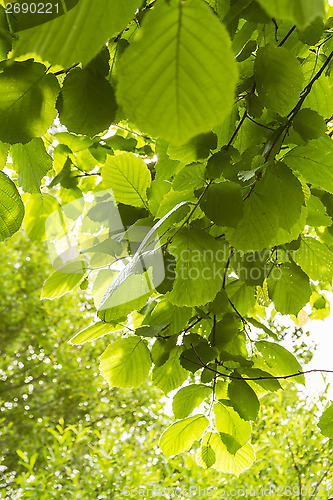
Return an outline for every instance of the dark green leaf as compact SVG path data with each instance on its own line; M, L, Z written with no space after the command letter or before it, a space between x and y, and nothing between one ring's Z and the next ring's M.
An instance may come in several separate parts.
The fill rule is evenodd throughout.
M87 69L74 68L66 77L63 83L62 90L57 102L61 122L66 126L69 131L90 136L93 136L109 128L110 124L114 121L116 110L116 105L114 92L109 82L103 77L96 77L92 72Z
M303 108L296 115L293 121L293 126L296 132L300 134L303 139L307 140L312 139L316 139L324 135L327 129L326 123L323 117L318 114L317 112L307 108Z
M243 215L243 200L240 186L233 182L226 181L224 182L211 185L206 191L200 202L200 206L210 220L221 226L236 227Z
M274 302L276 310L284 314L292 314L297 315L304 305L305 306L309 299L311 294L311 289L308 277L300 268L293 263L282 264L280 267L273 268L267 280L269 296Z
M245 380L232 379L228 387L228 394L232 404L234 408L241 417L245 420L256 420L260 406L259 401L253 389L249 386Z
M290 112L298 100L303 87L303 83L304 79L300 64L296 57L290 52L282 47L276 47L272 45L266 45L265 47L258 49L254 69L256 84L256 89L260 98L265 106L269 109L283 115Z

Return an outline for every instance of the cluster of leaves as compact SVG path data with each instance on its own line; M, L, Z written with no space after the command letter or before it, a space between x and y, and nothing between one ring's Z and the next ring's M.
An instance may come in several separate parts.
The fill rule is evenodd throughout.
M189 490L201 497L214 487L226 495L235 489L245 498L265 490L269 488L283 498L299 489L308 494L315 493L322 494L329 491L332 467L331 446L311 424L316 418L316 405L306 406L294 389L270 395L263 402L253 436L258 460L250 470L231 480L229 476L213 470L203 475L202 470L195 462L194 452L185 457L177 456L167 462L156 446L158 435L171 419L161 412L161 403L156 402L160 393L147 384L131 391L114 388L109 392L103 379L94 375L97 369L101 342L68 348L65 343L70 331L75 331L80 320L83 326L92 318L88 303L83 310L77 303L83 296L62 297L53 302L39 300L43 279L50 268L43 244L33 244L18 235L3 244L0 265L2 280L0 300L6 307L1 310L0 345L5 346L0 363L1 374L0 389L1 423L1 462L0 499L7 500L18 498L37 498L41 500L72 495L79 499L90 497L102 499L115 495L122 496L130 490L135 496L144 497L146 489L165 489L167 499L175 491ZM13 266L17 272L13 278Z
M333 56L331 8L324 1L204 0L95 0L82 0L64 15L27 29L2 9L0 124L0 157L5 170L0 173L0 237L5 240L22 226L31 240L52 239L50 254L56 270L44 284L43 298L56 298L78 285L92 293L100 320L71 339L73 344L91 341L109 333L119 336L101 356L100 370L110 386L137 387L151 374L153 384L167 393L181 387L174 397L173 410L178 421L165 431L159 442L167 458L189 449L195 440L202 440L197 460L203 467L239 474L255 460L250 440L251 422L257 420L261 395L284 387L284 379L305 383L298 360L280 344L265 322L269 305L274 314L291 315L302 325L306 317L323 318L330 312L323 290L330 290L333 276L333 179L332 174L333 144L329 133L333 99L330 75ZM255 340L257 328L266 338ZM9 151L12 162L5 162Z

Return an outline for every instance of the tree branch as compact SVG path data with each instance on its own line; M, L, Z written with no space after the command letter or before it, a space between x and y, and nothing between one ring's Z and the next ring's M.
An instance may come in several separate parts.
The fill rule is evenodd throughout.
M273 380L271 379L278 380L282 379L284 380L306 374L313 373L332 373L333 375L333 370L317 369L308 370L304 371L299 371L295 373L282 376L273 376L249 377L245 377L226 374L212 368L205 363L200 357L196 351L194 346L191 343L191 346L197 357L200 362L200 364L186 357L181 354L180 358L181 357L186 360L191 362L196 365L200 366L209 370L220 376L225 377L232 379L239 380L247 380L251 381L262 380Z

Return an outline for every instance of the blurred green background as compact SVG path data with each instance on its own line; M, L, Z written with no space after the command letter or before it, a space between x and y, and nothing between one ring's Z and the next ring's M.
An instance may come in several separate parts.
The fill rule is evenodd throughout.
M304 400L292 385L286 390L265 397L270 404L263 407L253 439L258 459L251 468L238 477L200 468L195 462L195 448L187 457L179 455L167 462L158 447L159 436L172 419L163 408L162 392L146 384L135 390L110 389L98 372L99 357L110 340L109 334L95 342L73 347L67 340L94 320L93 309L82 295L82 290L53 301L39 299L44 278L51 272L45 245L31 243L21 233L1 245L0 264L0 338L1 342L0 371L0 499L13 500L21 498L52 499L174 498L254 498L328 498L333 476L333 464L328 439L324 439L314 424L322 398L315 403ZM304 359L309 356L304 346Z

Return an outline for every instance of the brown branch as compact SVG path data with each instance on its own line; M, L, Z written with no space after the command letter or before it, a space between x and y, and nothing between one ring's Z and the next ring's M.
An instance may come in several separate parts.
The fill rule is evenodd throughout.
M278 47L281 47L287 40L296 28L295 24L289 31L283 39L278 45Z
M228 270L233 253L233 248L231 248L230 251L227 263L226 263L224 275L222 288L224 289L225 288L227 276Z
M244 122L244 121L247 116L247 111L246 109L241 119L234 132L227 145L226 146L226 150L228 150L228 149L231 145L238 133L241 127Z
M61 74L66 74L71 70L78 66L81 63L77 63L75 64L70 67L66 69L61 70L54 73L52 73L56 76L63 75Z
M200 364L186 357L181 354L180 358L181 357L184 359L209 370L220 376L225 377L232 379L239 380L247 380L251 381L262 380L273 380L271 379L277 380L281 379L285 380L291 378L311 373L333 373L333 370L317 369L308 370L304 371L299 371L296 373L290 374L283 376L274 376L248 377L236 376L223 373L216 370L207 365L200 357L191 343L191 346L193 349L200 362Z

